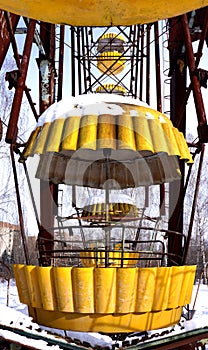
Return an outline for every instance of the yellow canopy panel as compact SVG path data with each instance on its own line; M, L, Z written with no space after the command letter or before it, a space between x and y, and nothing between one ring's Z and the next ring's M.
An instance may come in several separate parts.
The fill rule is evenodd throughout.
M37 323L50 327L70 330L92 332L123 332L142 331L166 327L176 324L180 319L183 306L190 303L196 269L196 265L188 266L137 268L132 267L124 268L113 267L109 268L83 267L44 267L16 264L13 268L19 296L21 302L28 305L30 314Z
M188 0L184 1L172 0L159 0L155 1L149 0L144 1L138 0L81 0L56 0L52 1L48 0L24 0L20 1L12 0L8 1L4 0L0 0L0 8L19 15L52 23L69 24L75 26L99 26L122 25L127 25L153 22L158 20L175 16L188 12L192 10L201 8L208 5L208 0Z

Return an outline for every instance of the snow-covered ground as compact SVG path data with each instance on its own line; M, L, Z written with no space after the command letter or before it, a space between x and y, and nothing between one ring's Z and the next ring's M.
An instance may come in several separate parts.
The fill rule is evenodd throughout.
M7 304L7 282L0 279L0 325L8 326L16 328L20 328L33 333L34 334L40 334L44 337L49 338L53 338L57 340L53 334L56 333L63 337L61 342L64 342L64 336L70 337L72 339L78 339L90 343L92 347L100 346L101 347L108 347L110 348L115 341L111 339L108 335L102 335L98 333L90 333L72 332L68 331L66 332L58 330L45 328L32 322L32 318L28 317L27 306L19 302L17 290L14 280L10 280L9 289L9 294L8 307ZM187 320L182 317L180 324L173 327L171 327L172 330L171 335L186 331L206 327L208 326L208 286L200 283L199 289L196 284L193 289L192 300L190 306L190 310L194 310L192 320ZM30 341L29 339L0 328L0 337L18 342L18 341L22 344L28 345ZM48 350L48 346L46 340L33 340L33 346L38 349L44 350ZM50 346L56 350L61 348L57 345ZM208 349L208 344L205 348ZM116 343L119 343L118 339Z

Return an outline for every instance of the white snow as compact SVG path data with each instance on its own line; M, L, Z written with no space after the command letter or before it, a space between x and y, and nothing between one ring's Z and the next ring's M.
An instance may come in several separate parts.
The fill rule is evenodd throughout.
M60 330L43 327L33 322L31 317L28 316L27 306L19 302L19 300L16 285L14 280L10 280L9 291L9 299L8 306L6 306L7 302L7 282L0 279L0 325L13 327L31 333L35 335L39 335L57 340L57 336L61 336L60 341L65 343L64 336L66 335L72 339L78 339L82 342L83 341L90 343L92 347L98 346L111 348L111 345L116 342L118 344L121 342L112 340L110 336L97 333L65 332ZM171 335L183 332L201 328L208 326L208 286L200 283L199 290L196 284L193 289L192 300L190 306L191 311L194 305L193 319L187 320L182 317L180 323L173 327L168 328L172 330ZM25 345L31 344L31 342L28 338L0 328L0 337ZM40 339L32 340L32 344L34 348L44 350L48 349L47 341ZM147 334L162 333L164 329L155 331L149 332ZM58 345L51 346L51 348L55 350L61 349ZM132 340L135 338L131 337L130 339L126 338L126 340ZM207 344L206 347L208 349Z

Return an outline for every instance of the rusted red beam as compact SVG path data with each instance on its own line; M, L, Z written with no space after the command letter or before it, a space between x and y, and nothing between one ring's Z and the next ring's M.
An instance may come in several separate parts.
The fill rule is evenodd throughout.
M21 61L17 46L15 38L13 25L12 20L12 14L5 12L5 19L7 24L7 28L9 33L13 51L14 56L18 70L18 74L21 74ZM37 122L38 118L38 115L36 110L34 106L35 105L32 100L29 89L28 89L26 85L24 90L31 108L33 113L36 120ZM14 86L16 89L16 84ZM10 74L10 72L7 73Z
M181 16L181 21L183 30L184 38L184 43L186 50L187 63L188 65L190 76L192 86L193 94L196 110L198 122L198 130L199 138L201 142L208 142L208 129L205 109L201 92L201 88L199 80L197 75L196 64L193 50L191 36L188 21L187 15L185 14Z
M7 28L10 36L10 40L12 45L14 55L18 69L20 70L21 66L20 61L20 57L19 55L17 46L14 34L14 31L12 23L12 19L10 13L6 12L5 13L5 17L7 25Z
M29 259L29 253L28 249L27 242L26 234L24 228L23 216L21 203L19 187L17 175L16 165L15 164L14 149L14 145L10 145L10 150L12 165L13 170L15 187L16 193L17 203L19 219L20 229L22 239L24 255L25 255L25 260L26 264L29 264L30 260Z
M7 24L6 18L5 15L5 11L0 10L0 29L1 33L0 40L0 70L1 68L3 63L10 45L11 39ZM14 32L16 28L20 17L14 14L10 13L10 17L11 25Z
M17 85L13 101L12 107L11 114L7 131L6 138L6 142L9 143L14 144L16 141L18 130L17 126L19 117L19 114L21 106L23 94L25 88L25 84L27 73L32 46L36 22L35 20L30 20L30 21L26 38L24 47L23 56L21 62L20 70L20 74L17 80Z

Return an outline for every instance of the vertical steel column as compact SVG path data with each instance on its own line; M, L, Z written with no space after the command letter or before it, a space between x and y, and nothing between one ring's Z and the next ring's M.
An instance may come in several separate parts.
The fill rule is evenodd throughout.
M184 164L180 161L180 169L182 176L181 180L173 181L169 186L169 209L170 215L168 225L168 229L173 231L177 231L183 233L183 207L184 197L183 193L184 179ZM174 126L176 126L180 117L181 109L184 99L186 92L186 68L185 66L183 72L180 71L180 67L176 65L171 81L171 101L170 99L171 114L170 116ZM169 235L168 240L168 252L176 256L175 260L175 264L181 264L182 254L183 256L182 247L182 236L178 235L173 236ZM185 134L186 116L186 111L184 111L180 125L180 129L179 130ZM172 261L169 261L169 264L172 265Z
M71 84L72 96L75 96L75 40L74 36L75 31L74 27L71 27Z
M146 101L148 105L150 102L150 30L151 28L149 24L148 24L146 28L147 33L146 34Z
M156 83L156 90L157 106L157 110L161 112L162 112L162 106L161 87L161 81L160 62L160 54L159 37L158 22L155 22L154 25L154 29L155 49L155 63ZM160 187L160 213L161 215L165 215L165 189L164 184L161 184Z
M82 92L82 77L81 70L82 66L81 61L81 28L79 27L77 27L77 58L78 62L77 60L78 68L78 91L80 95Z
M87 91L88 90L87 83L87 61L86 57L87 57L86 53L85 42L85 37L84 28L81 28L82 47L82 58L83 70L84 80L83 78L84 82L83 81L84 85L84 91Z
M133 34L133 38L131 41L131 36L129 36L129 42L131 42L132 46L132 54L130 60L131 64L131 68L130 73L131 71L130 80L130 85L129 89L131 94L132 94L132 96L134 95L133 88L133 83L135 83L134 64L135 66L135 44L134 44L136 40L136 27L134 24L132 34Z
M137 30L137 34L136 51L136 60L135 75L134 80L135 78L135 86L134 93L134 97L137 98L138 84L138 80L139 64L139 51L140 35L140 26L138 25L136 26ZM135 46L135 43L134 44Z
M65 29L64 25L60 25L60 34L59 51L59 55L58 72L58 84L57 99L59 102L62 98L62 94L63 82L63 71L64 53L64 43Z
M88 91L92 92L92 88L91 75L91 70L90 53L89 42L88 38L88 34L89 28L87 27L85 27L85 33L86 43L87 59L87 69L88 77L87 75L88 87Z
M144 62L143 64L144 58L144 25L142 25L141 28L141 56L140 73L140 84L139 89L140 87L139 93L139 97L141 101L143 98L143 68Z
M40 262L41 265L50 265L52 256L51 250L53 250L54 242L54 234L53 230L54 224L54 216L56 212L57 196L57 186L47 181L40 180L40 224L41 228L39 234ZM40 55L39 60L40 69L42 70L40 76L40 113L42 113L54 102L55 98L54 87L55 65L55 25L41 22L40 27L40 36L45 52L45 56ZM41 256L41 251L45 252L44 259Z

